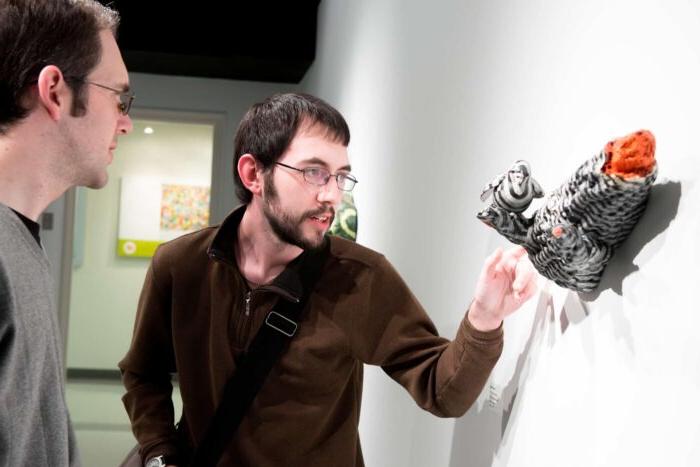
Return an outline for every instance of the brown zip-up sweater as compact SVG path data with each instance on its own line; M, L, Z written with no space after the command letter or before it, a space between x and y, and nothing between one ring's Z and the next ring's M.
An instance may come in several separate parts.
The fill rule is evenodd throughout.
M440 417L460 417L476 399L502 350L502 329L483 333L471 327L465 316L454 341L441 338L423 308L385 257L371 250L340 238L329 237L330 251L296 335L271 372L222 457L219 466L352 467L364 466L358 435L363 372L363 364L380 365L389 376L405 387L420 407ZM234 250L238 227L245 208L234 211L219 227L211 227L164 244L155 252L140 298L133 339L126 357L119 363L127 392L123 399L143 457L178 454L171 393L170 373L177 373L183 402L185 434L191 444L201 439L216 408L226 382L236 369L234 359L248 347L265 317L280 297L293 298L301 295L296 259L269 285L250 291L236 265Z

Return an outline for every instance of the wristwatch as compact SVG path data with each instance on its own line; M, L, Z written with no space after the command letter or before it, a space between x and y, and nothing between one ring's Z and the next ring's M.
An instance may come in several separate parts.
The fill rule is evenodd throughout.
M161 455L149 458L145 464L145 467L166 467L166 464L164 460L164 456L162 455Z

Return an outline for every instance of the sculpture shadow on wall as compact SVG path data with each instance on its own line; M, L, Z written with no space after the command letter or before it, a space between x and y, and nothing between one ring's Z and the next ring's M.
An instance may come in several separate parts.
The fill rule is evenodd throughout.
M504 436L509 422L513 413L514 408L521 382L524 381L529 373L529 361L538 352L533 353L533 346L535 342L542 344L546 341L550 346L554 345L555 335L553 334L555 330L554 321L555 311L552 296L547 293L541 293L535 316L528 339L523 349L518 358L513 375L509 382L505 387L500 398L503 404L501 427L501 436ZM549 320L550 326L545 326Z
M633 262L644 246L666 230L676 216L681 195L681 183L676 181L668 181L663 183L657 183L652 186L647 206L644 214L629 236L615 252L605 271L597 288L593 291L579 294L581 298L587 302L595 301L603 291L611 289L618 295L622 296L622 284L627 277L639 270L639 266Z
M652 187L646 211L630 235L615 253L605 271L597 288L591 292L575 294L571 293L563 310L560 318L562 334L566 332L570 324L577 324L581 322L589 315L587 303L596 301L604 290L612 290L617 296L622 296L622 285L625 279L639 270L639 264L634 262L643 248L666 230L677 213L682 190L681 183L674 181L668 181L663 183L657 183ZM630 352L635 353L635 347L630 322L623 313L610 313L615 333L627 346ZM662 248L658 245L654 247L659 251Z
M480 407L474 406L465 417L461 418L456 424L453 436L453 446L450 467L486 467L491 466L494 458L497 454L508 455L501 452L504 445L504 439L509 422L518 409L517 402L521 384L528 378L531 359L538 354L537 349L543 345L553 345L556 331L554 324L555 312L552 296L545 292L540 294L529 336L518 358L512 377L502 389L487 385L485 401ZM471 440L467 444L463 440ZM479 435L475 441L475 434Z

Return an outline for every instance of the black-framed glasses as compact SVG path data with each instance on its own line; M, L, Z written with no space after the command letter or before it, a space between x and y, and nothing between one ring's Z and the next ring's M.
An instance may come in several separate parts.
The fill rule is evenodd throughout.
M314 166L301 169L278 162L274 164L303 173L304 181L317 186L325 186L329 181L331 177L335 178L338 188L343 191L349 192L353 190L358 181L352 174L344 172L340 172L333 174L323 167Z
M125 91L110 87L102 84L87 80L82 80L83 83L91 85L114 92L118 95L120 101L118 107L121 114L125 116L129 113L132 104L135 97L134 93L130 91Z

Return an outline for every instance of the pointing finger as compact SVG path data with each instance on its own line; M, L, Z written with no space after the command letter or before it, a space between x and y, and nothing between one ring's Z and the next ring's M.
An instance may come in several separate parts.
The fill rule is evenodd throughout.
M497 267L501 259L503 254L503 250L501 248L497 248L486 260L484 264L484 271L488 276L492 275L498 271Z
M513 289L517 291L522 291L530 283L528 282L534 281L535 275L535 270L532 264L527 257L521 257L517 263L515 267L515 278L513 284Z

